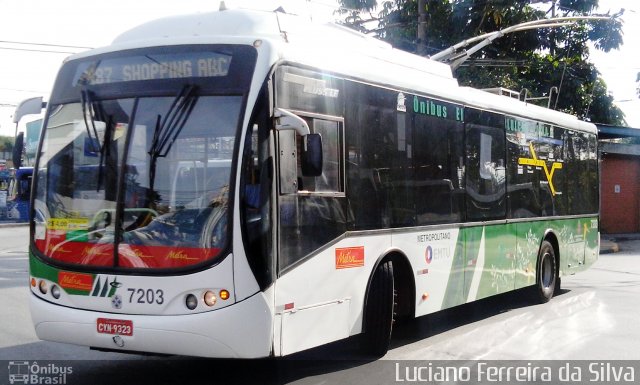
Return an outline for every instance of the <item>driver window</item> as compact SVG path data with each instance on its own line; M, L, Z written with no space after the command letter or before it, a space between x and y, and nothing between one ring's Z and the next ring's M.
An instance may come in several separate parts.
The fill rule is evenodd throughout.
M304 138L293 131L282 131L278 133L280 152L280 194L305 193L344 193L344 164L342 128L342 122L317 119L306 119L312 132L320 134L322 138L323 158L322 174L317 177L304 176L302 170L302 154L304 143Z
M312 133L319 133L322 137L323 159L322 174L316 178L302 175L301 154L304 143L303 138L294 131L278 131L280 185L279 210L280 231L279 236L279 266L281 272L292 266L344 233L349 219L347 214L346 199L344 195L344 158L342 128L342 120L325 120L312 118L307 120Z
M313 119L310 125L312 132L320 134L322 138L323 148L323 163L322 174L318 177L306 177L302 175L301 160L298 156L297 173L300 177L300 182L298 188L299 191L317 192L334 192L332 193L344 192L344 185L343 181L341 147L342 140L341 133L341 123L336 121ZM296 142L299 154L302 151L303 139L300 135L296 135Z

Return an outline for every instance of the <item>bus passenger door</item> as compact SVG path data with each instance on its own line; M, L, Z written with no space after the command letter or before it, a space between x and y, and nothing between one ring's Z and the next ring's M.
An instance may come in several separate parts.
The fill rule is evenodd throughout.
M347 337L350 331L349 320L351 299L347 293L351 279L336 280L335 252L331 244L346 231L347 220L346 199L344 193L344 166L342 121L305 117L311 134L319 134L322 139L322 168L318 176L311 176L305 169L304 153L307 139L298 132L290 130L277 131L279 183L278 190L278 277L276 285L276 329L280 323L280 354L288 354ZM340 275L345 278L350 272ZM273 342L279 344L277 338Z
M483 111L469 109L464 113L467 120L465 128L466 174L466 205L468 222L478 222L478 226L463 228L465 239L465 250L467 265L465 272L465 287L467 302L514 290L515 284L516 224L505 222L507 203L506 173L504 116Z
M336 259L341 250L356 250L357 258L365 254L362 245L351 244L359 241L344 238L349 217L345 192L344 119L344 80L322 72L281 64L273 73L275 96L273 116L276 151L276 198L274 223L276 228L277 276L275 287L274 355L289 354L346 337L361 325L356 309L360 305L352 305L356 274L359 279L365 269L357 268L339 269ZM312 160L319 160L313 149L321 149L322 167ZM321 137L322 145L318 146L317 137Z

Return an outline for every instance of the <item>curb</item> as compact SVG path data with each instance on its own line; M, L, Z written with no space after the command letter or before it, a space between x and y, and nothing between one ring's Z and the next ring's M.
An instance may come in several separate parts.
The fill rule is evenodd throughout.
M29 224L29 222L10 222L4 223L0 222L0 228L4 228L21 227L28 226Z
M607 254L616 253L620 251L619 245L615 242L609 241L601 241L600 248L600 254Z

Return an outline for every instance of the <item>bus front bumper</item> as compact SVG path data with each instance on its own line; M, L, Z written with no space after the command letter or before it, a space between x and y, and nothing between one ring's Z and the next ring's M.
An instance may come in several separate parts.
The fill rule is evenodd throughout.
M263 293L258 293L245 300L217 311L193 314L155 316L104 313L65 307L48 302L32 294L30 302L31 313L37 336L41 339L117 351L127 351L223 358L256 358L270 356L272 341L272 316ZM99 318L131 321L133 329L131 336L99 333L97 325Z

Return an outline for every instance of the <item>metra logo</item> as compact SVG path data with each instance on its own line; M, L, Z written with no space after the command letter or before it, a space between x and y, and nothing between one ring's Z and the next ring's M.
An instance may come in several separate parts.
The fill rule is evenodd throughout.
M364 266L364 246L357 246L359 247L337 248L335 250L335 257L336 269L342 269L349 268L360 267Z
M121 287L123 283L117 282L117 277L115 277L110 281L108 276L103 278L98 276L91 292L91 296L98 297L112 297L116 293L117 289Z
M433 250L431 246L429 246L426 248L425 255L425 259L427 263L428 264L430 264L432 262L433 258Z
M91 290L93 286L93 276L89 274L74 273L61 271L58 274L58 282L61 287L65 289L70 289L74 290L87 291L87 292Z
M533 146L533 142L529 142L529 147L531 155L531 158L518 158L518 165L525 165L537 167L540 167L544 170L546 178L549 184L549 187L553 196L558 194L553 184L553 177L555 170L563 168L563 164L559 162L552 162L551 169L550 171L545 160L540 160L537 156L535 150Z

